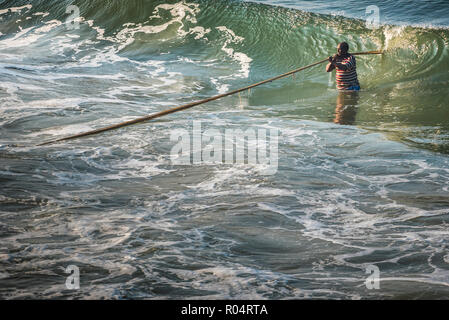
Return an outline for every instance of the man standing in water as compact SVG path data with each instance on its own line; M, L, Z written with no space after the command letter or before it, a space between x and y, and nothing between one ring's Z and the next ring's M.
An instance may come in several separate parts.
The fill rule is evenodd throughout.
M349 45L345 42L343 42L338 45L337 50L338 54L331 57L329 57L329 63L326 67L326 71L330 72L336 69L337 71L336 76L337 88L339 91L335 113L334 123L345 125L351 125L355 122L356 114L356 107L358 103L358 92L360 89L356 71L356 61L354 56L348 53Z
M342 90L356 91L360 90L360 86L358 81L356 69L356 61L354 56L348 53L349 49L349 45L345 42L341 42L337 48L337 54L332 57L329 57L329 63L326 67L326 71L329 72L333 71L335 68L337 71L336 75L337 89Z

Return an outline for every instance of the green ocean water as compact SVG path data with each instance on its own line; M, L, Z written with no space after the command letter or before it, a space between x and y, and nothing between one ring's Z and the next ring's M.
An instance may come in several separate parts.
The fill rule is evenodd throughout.
M444 1L379 2L381 25L369 28L364 18L367 3L346 1L336 7L330 1L133 1L0 1L0 298L22 298L275 299L300 298L351 299L447 299L449 262L447 226L449 210L448 184L449 106L448 8ZM228 129L273 130L279 133L277 166L274 175L262 174L263 165L247 163L192 163L178 166L172 161L173 134L181 130L193 135L195 123L201 122L201 133L213 129L221 133ZM330 56L340 41L347 41L352 52L384 50L383 56L357 56L357 70L362 89L357 96L341 95L335 88L335 74L326 73L324 64L272 83L153 121L78 140L38 148L35 144L131 119L255 83ZM73 291L65 287L67 265L80 267L81 289ZM380 289L368 289L365 285L367 267L374 265L380 269ZM68 5L74 5L80 10L75 27Z

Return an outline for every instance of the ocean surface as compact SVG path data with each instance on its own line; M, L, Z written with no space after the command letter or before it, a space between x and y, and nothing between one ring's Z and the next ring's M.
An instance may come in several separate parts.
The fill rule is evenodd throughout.
M449 1L284 1L162 1L122 0L75 1L43 0L32 1L0 0L0 299L449 299ZM352 52L384 50L384 55L356 56L361 92L348 98L335 90L335 74L326 73L324 64L250 90L151 121L92 136L43 146L36 144L132 119L239 88L315 62L334 54L340 41L347 41ZM227 129L278 134L277 143L268 153L278 157L267 174L267 164L250 160L207 162L193 149L174 154L180 132L191 138L213 132L224 135ZM79 288L74 287L76 273L67 273L68 265L79 269ZM176 162L186 151L189 163Z

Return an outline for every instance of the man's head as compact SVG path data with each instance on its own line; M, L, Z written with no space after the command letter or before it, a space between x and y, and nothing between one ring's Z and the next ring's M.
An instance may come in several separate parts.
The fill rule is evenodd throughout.
M342 43L339 43L337 47L337 51L339 56L346 55L348 53L349 49L349 45L345 42L340 42Z

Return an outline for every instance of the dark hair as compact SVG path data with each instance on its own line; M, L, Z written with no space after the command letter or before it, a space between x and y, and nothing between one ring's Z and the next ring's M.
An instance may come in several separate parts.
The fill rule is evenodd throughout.
M339 44L341 48L347 52L349 51L349 46L347 42L342 42Z

